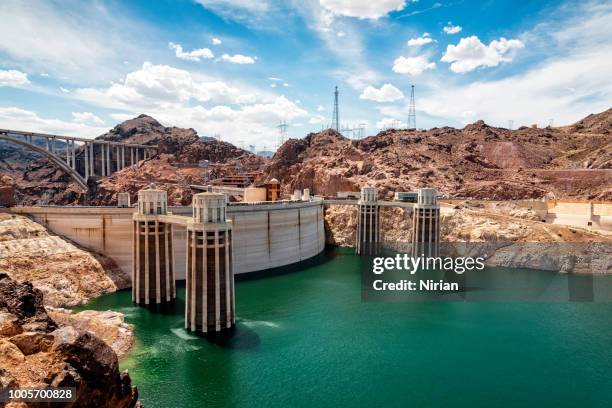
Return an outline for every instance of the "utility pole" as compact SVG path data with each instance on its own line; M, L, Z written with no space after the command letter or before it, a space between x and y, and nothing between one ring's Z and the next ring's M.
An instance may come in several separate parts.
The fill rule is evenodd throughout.
M415 99L414 90L415 86L411 84L411 92L409 109L407 127L409 129L416 129L416 120Z

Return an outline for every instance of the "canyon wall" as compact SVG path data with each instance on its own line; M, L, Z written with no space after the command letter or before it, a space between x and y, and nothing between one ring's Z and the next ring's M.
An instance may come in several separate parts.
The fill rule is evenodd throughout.
M443 255L466 256L487 256L486 265L536 269L589 274L612 274L612 236L604 232L599 233L564 225L550 225L541 221L536 211L510 203L466 203L443 208L441 219L441 242L445 242L441 248ZM412 230L412 215L409 209L381 207L381 239L383 246L398 252L409 252ZM327 244L350 247L355 247L357 212L356 206L334 206L326 208L325 219Z

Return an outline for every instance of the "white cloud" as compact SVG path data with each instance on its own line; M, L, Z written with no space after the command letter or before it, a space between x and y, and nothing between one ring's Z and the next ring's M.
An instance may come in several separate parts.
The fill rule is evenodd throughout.
M451 22L448 22L447 26L444 27L443 30L445 33L451 35L456 34L462 31L462 27L458 25L453 26Z
M16 70L0 70L0 86L4 86L17 87L29 84L30 82L28 78L26 73Z
M66 93L66 94L71 92L70 90L63 87L61 87L59 88L62 93Z
M222 42L219 38L215 37L213 37L211 41L212 44L214 45L218 45L222 44Z
M440 60L446 62L451 62L450 68L453 72L460 73L464 73L469 72L479 67L493 67L498 65L502 62L508 62L512 60L511 50L523 48L524 44L519 39L512 39L508 40L502 37L498 40L491 41L488 46L483 44L476 35L471 37L462 38L457 45L448 45L445 55Z
M142 38L147 38L151 29L138 21L119 14L109 12L105 6L72 1L69 6L61 2L40 1L36 2L8 1L0 1L0 15L2 19L0 26L0 51L4 63L8 62L26 72L46 72L70 82L106 80L116 77L117 70L125 54L138 58L142 51Z
M391 84L388 83L383 85L380 89L370 86L366 87L360 96L360 99L371 100L378 102L392 102L403 98L404 94L397 88Z
M104 121L100 118L94 114L90 112L72 112L73 122L85 124L99 125L103 125Z
M267 79L271 81L275 81L278 82L282 81L282 79L277 77L268 77Z
M324 107L322 105L318 105L317 107L317 111L320 112L324 110Z
M442 117L464 124L483 118L488 123L499 126L507 126L508 120L513 119L516 127L533 123L546 124L549 118L554 118L557 125L570 124L591 113L596 113L609 108L612 97L612 83L609 79L609 65L607 60L612 52L612 46L608 45L601 47L599 45L587 50L576 49L571 55L552 59L529 71L503 79L491 81L478 81L465 86L446 86L437 90L434 94L419 98L419 109L431 115Z
M122 122L134 118L134 114L126 113L113 113L109 115L111 118L117 121Z
M37 113L17 107L0 107L0 128L17 129L34 132L84 137L92 138L106 132L109 128L98 126L93 126L89 124L65 121L56 119L41 118Z
M392 118L387 117L387 118L380 119L382 120L376 122L376 127L380 129L398 129L405 128L407 127L406 122L404 122L398 119Z
M196 2L207 8L211 8L214 12L220 9L242 9L249 12L264 12L268 11L270 4L265 0L196 0Z
M283 82L283 87L289 87L289 83L285 82L284 84Z
M393 68L392 68L394 72L402 74L419 75L426 70L433 69L437 66L434 62L430 62L427 58L422 56L412 57L405 57L401 56L394 60Z
M178 44L170 42L168 47L175 50L175 56L180 59L184 60L193 61L199 61L203 58L206 59L210 59L214 57L214 55L210 49L206 48L195 49L189 52L184 52L182 46Z
M192 100L200 102L205 102L213 100L221 102L235 102L240 98L242 93L237 89L228 85L223 81L203 79L184 70L165 65L155 65L149 62L145 62L140 69L127 74L123 83L114 83L109 87L104 89L86 88L79 89L74 92L80 98L96 104L113 108L132 109L136 108L145 109L156 106L169 106L173 104L185 104Z
M257 57L246 56L244 55L239 54L231 55L227 54L223 54L220 58L223 62L224 61L237 64L254 64L256 61Z
M374 1L370 0L320 0L320 5L332 13L336 15L351 17L355 17L361 19L377 19L384 16L393 11L400 11L406 6L406 2L403 0L378 0Z
M309 124L320 124L324 123L325 119L326 118L322 115L318 114L315 115L309 118Z
M380 75L376 72L360 64L356 64L354 68L348 71L340 70L336 71L334 74L339 77L346 81L347 84L356 91L360 91L364 88L370 84L375 82L379 82L381 79Z
M413 38L412 38L407 41L407 45L413 47L419 47L430 43L434 40L430 37L429 33L424 33L421 37Z
M249 129L248 138L257 143L274 144L277 131L275 127L280 120L290 120L302 117L308 117L308 112L292 101L281 95L274 95L268 91L250 87L246 85L235 86L195 73L165 65L156 65L146 61L141 68L126 75L124 81L104 88L82 88L74 91L75 97L93 104L115 110L109 116L116 120L124 120L142 113L149 114L161 122L170 125L195 128L201 135L221 134L223 139L235 143L245 138L245 129Z
M217 133L221 135L223 139L236 144L240 141L248 140L260 146L264 144L270 146L274 145L278 131L276 127L280 120L290 121L307 116L308 112L283 96L279 96L268 102L246 105L236 108L224 105L219 105L209 108L201 106L187 107L179 107L175 109L159 111L155 110L147 112L163 123L171 124L175 126L186 127L191 127L197 130L200 135L211 135Z

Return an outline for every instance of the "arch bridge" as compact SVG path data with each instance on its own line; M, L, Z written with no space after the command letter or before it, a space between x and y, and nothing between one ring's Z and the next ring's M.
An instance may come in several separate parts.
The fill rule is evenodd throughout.
M118 142L94 139L29 132L5 129L0 129L0 139L12 143L22 146L47 158L55 165L71 176L84 190L88 189L88 179L98 176L109 176L113 173L136 163L140 160L152 157L158 150L158 145L149 145Z

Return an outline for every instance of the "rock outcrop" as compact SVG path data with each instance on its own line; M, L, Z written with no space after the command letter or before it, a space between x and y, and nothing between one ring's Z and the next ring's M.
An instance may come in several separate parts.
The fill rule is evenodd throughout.
M349 140L331 129L310 134L303 139L290 139L268 160L211 137L199 137L195 130L164 126L150 116L142 115L121 123L98 139L160 146L160 155L94 183L98 188L88 196L64 173L46 160L19 147L0 143L0 173L10 178L16 189L17 202L25 204L116 204L116 194L127 186L159 183L173 192L170 198L170 204L185 204L190 198L189 184L201 184L208 180L231 175L262 171L261 180L274 177L280 180L287 194L296 189L310 188L312 193L326 195L342 190L357 190L366 183L376 185L383 196L395 191L407 191L426 186L453 197L500 200L550 197L612 200L610 173L612 166L612 109L597 114L593 114L570 126L560 127L508 129L490 126L480 120L461 129L446 127L423 130L386 130L362 140ZM201 159L211 162L208 176L196 165Z
M445 208L441 217L441 249L442 255L465 256L487 256L486 266L502 266L590 274L612 274L612 237L567 226L546 224L541 222L533 210L520 207L508 202L494 203L481 203L467 202L452 208ZM381 210L381 241L384 246L395 251L404 252L409 251L412 237L412 215L410 211L399 208L383 208ZM328 244L349 247L355 246L357 208L349 206L331 206L325 210L326 239Z
M98 337L111 347L119 358L126 356L134 344L134 326L125 322L123 313L108 310L102 311L87 310L75 313L73 311L61 308L55 308L47 306L46 308L49 315L60 327L65 326L72 326L80 330L94 333Z
M136 186L140 187L155 183L173 191L168 200L171 205L189 204L191 196L190 184L203 184L206 178L213 179L231 175L261 170L266 160L229 143L210 138L200 138L194 129L188 129L164 126L150 116L140 115L118 125L97 139L102 140L159 146L159 155L146 160L141 160L135 165L114 173L109 177L99 177L98 181L90 185L91 191L87 195L68 176L47 160L34 155L19 155L20 160L15 159L6 162L4 167L0 166L0 172L11 177L16 188L17 201L21 204L45 204L60 205L73 204L116 205L116 193L125 191L134 192ZM208 160L211 164L207 175L197 165L200 160ZM78 160L82 154L82 149L77 149L77 166L83 166L84 161ZM6 153L10 153L11 146L7 144ZM97 157L102 153L96 150Z
M125 275L112 260L101 255L88 252L61 237L52 235L42 226L25 217L8 214L0 214L0 269L19 282L30 282L45 295L45 304L57 307L64 307L82 304L92 298L130 286L130 277Z
M280 179L286 194L298 189L309 188L313 194L330 195L339 190L357 191L360 186L369 184L378 187L381 198L390 196L394 191L411 191L420 187L433 187L447 196L480 199L502 200L550 197L570 197L595 200L612 200L612 138L608 135L612 128L610 119L612 109L602 113L590 116L572 126L559 128L523 128L512 130L490 126L481 120L459 129L446 127L427 130L387 130L361 140L351 140L330 129L308 135L304 140L289 140L277 152L264 170L264 176Z
M18 283L5 274L0 272L0 384L5 387L76 387L76 401L69 403L56 403L57 408L63 406L125 408L138 406L138 392L132 385L128 373L119 371L117 355L105 342L90 332L79 329L69 325L60 327L47 313L43 304L43 294L28 283ZM18 403L9 403L9 406L23 406Z

